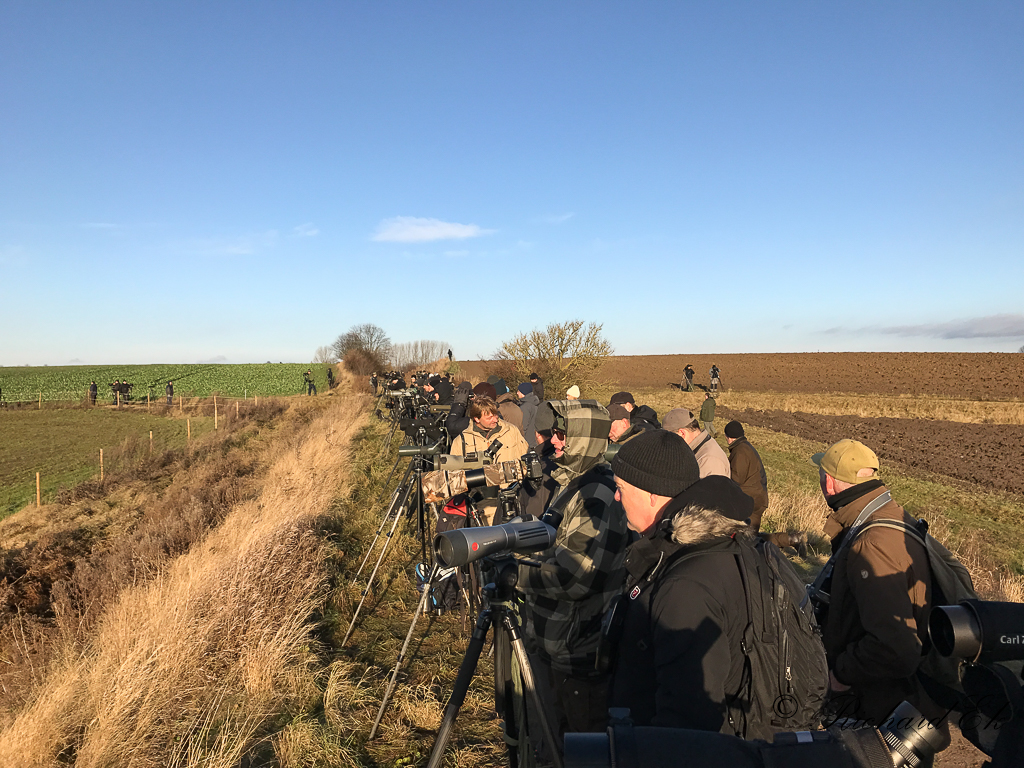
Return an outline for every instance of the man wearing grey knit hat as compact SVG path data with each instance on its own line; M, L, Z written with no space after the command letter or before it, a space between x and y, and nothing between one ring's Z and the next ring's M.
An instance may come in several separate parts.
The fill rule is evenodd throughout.
M631 719L636 726L678 727L731 733L732 706L743 706L745 658L740 646L747 621L744 582L740 572L743 549L753 547L757 538L747 523L754 503L731 478L716 475L701 479L698 464L686 441L674 432L655 430L639 435L624 445L612 461L617 499L623 507L629 527L641 536L628 548L625 563L627 578L621 608L625 610L621 634L613 656L610 707L629 707Z

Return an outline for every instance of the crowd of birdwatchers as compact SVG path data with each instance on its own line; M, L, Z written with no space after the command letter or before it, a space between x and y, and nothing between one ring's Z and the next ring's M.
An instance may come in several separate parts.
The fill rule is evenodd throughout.
M886 487L877 455L861 442L847 437L808 459L808 471L820 482L824 534L831 542L832 555L806 600L804 585L792 564L808 557L806 530L760 531L769 502L769 474L740 420L725 423L723 444L716 439L715 402L723 384L718 365L711 367L700 411L677 407L662 416L627 391L616 392L606 403L584 397L578 384L546 400L543 379L535 373L512 387L499 376L454 385L449 375L414 371L409 385L401 372L373 373L368 383L382 398L413 385L423 400L448 408L444 421L449 454L482 456L498 442L492 463L513 463L534 452L544 469L538 486L523 484L516 507L524 520L540 518L556 498L563 517L552 548L531 556L535 562L519 567L517 590L522 595L523 631L535 677L556 734L604 731L609 725L609 707L629 710L632 724L714 731L747 738L770 738L774 730L811 728L824 710L876 725L905 700L936 725L941 748L949 744L948 715L938 699L949 692L942 661L928 639L926 619L935 599L938 568L925 524L905 512ZM505 507L498 503L501 485L457 493L438 513L437 528L503 524ZM459 607L463 592L453 584L430 599L439 613ZM685 366L679 389L694 391L694 368Z

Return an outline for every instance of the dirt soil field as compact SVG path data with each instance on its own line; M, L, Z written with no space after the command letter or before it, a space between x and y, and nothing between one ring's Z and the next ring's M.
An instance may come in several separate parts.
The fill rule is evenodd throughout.
M681 379L684 366L689 363L696 369L695 384L707 386L712 363L720 367L723 388L750 391L801 392L832 392L918 396L923 395L962 397L983 400L1003 400L1024 399L1024 353L781 353L772 354L671 355L625 356L610 358L596 377L601 381L617 383L625 389L676 385ZM460 364L465 375L474 379L483 378L486 362L471 361Z
M829 416L781 411L735 411L720 406L717 413L723 420L736 419L744 423L828 444L852 436L872 447L881 459L898 462L906 467L949 476L990 488L1024 495L1024 477L1019 470L1024 454L1024 426L977 424L886 418L865 418L850 416Z

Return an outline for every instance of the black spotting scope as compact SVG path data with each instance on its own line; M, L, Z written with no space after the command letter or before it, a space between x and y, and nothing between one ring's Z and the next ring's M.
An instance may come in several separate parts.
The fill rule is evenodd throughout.
M983 663L1017 660L1024 658L1024 604L1007 602L973 600L965 600L956 606L937 606L931 611L928 628L931 641L940 654Z
M443 532L435 537L434 546L438 562L444 567L459 567L486 556L502 552L514 552L527 553L547 549L555 542L556 529L541 520L527 522L511 522L496 526L464 528Z

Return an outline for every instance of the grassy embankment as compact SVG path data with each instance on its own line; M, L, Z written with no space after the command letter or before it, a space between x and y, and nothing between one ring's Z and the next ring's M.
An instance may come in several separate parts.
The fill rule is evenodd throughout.
M9 664L0 737L0 760L18 765L180 765L235 766L248 759L256 764L352 766L413 759L429 748L466 641L457 615L422 624L376 741L367 743L367 735L418 595L407 579L419 549L412 535L399 532L347 650L337 649L364 581L350 581L378 524L383 502L378 499L393 458L378 458L384 432L378 424L366 426L368 398L345 392L339 397L294 400L284 416L228 439L212 433L165 477L156 470L123 485L81 486L80 500L21 512L0 524L6 568L23 574L5 585L4 657ZM453 746L457 765L499 764L501 735L488 714L492 696L486 659L468 699ZM33 600L37 616L27 619L18 611Z

